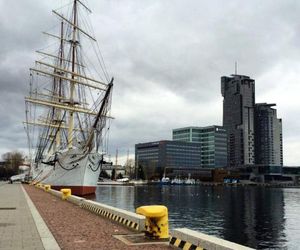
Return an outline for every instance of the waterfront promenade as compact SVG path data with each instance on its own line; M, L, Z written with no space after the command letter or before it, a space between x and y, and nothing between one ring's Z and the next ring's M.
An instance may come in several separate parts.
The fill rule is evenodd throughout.
M42 249L47 250L70 249L110 249L114 250L121 249L127 250L128 249L137 250L172 249L176 248L193 250L214 249L223 250L227 249L250 250L250 248L185 228L179 228L171 230L169 241L159 241L154 242L148 238L145 238L141 232L145 226L145 218L142 216L89 200L74 196L68 196L66 200L62 200L63 193L53 190L48 190L46 186L42 188L39 184L36 186L17 184L6 184L0 183L0 214L0 234L0 250L25 249Z
M155 245L151 244L130 246L115 238L113 235L128 234L135 233L126 228L109 220L94 214L70 203L62 200L50 194L28 185L22 185L27 192L24 192L21 184L6 184L0 183L0 250L31 249L47 249L51 250L58 249L128 249L136 250L139 249L149 250L160 249L172 249L167 245ZM54 237L52 240L49 235L45 238L45 231L49 228ZM27 193L31 199L26 199ZM30 206L31 200L35 204ZM47 225L43 226L43 220ZM59 245L56 245L55 239Z
M36 249L59 249L59 248L54 239L35 209L31 202L27 197L23 189L21 184L7 184L3 182L0 182L0 248L1 250Z

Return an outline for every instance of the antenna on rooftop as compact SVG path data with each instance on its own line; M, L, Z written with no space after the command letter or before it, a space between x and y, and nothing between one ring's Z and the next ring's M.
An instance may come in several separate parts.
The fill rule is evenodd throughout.
M235 75L237 75L237 61L235 61Z

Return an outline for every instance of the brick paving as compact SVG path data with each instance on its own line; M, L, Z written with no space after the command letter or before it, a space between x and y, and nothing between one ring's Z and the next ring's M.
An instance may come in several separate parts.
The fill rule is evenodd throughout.
M44 249L40 236L38 232L30 210L28 206L25 198L24 193L21 188L21 184L7 184L3 182L0 182L0 250L11 250L26 249L31 250L38 249L36 250Z
M101 217L83 209L71 203L62 200L48 193L29 185L24 185L24 187L58 243L61 249L99 249L108 250L127 249L136 250L173 249L166 245L155 245L129 246L117 239L113 237L113 235L122 234L133 234L133 232L126 228L107 219Z

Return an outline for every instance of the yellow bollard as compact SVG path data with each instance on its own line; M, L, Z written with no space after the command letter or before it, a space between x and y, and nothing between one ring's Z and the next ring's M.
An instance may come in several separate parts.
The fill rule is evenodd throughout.
M153 205L149 206L143 206L139 207L136 209L136 213L139 214L144 215L146 218L145 226L146 228L146 234L150 236L150 237L162 239L168 239L169 237L168 222L168 211L167 207L159 205Z
M51 188L51 186L49 185L44 185L44 189L47 193Z
M59 190L62 192L62 199L65 200L66 200L68 196L71 196L71 189L63 189Z

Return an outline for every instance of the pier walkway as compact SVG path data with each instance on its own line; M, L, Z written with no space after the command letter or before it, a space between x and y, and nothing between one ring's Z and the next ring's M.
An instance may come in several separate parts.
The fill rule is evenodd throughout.
M21 184L8 184L4 182L0 182L0 249L3 250L34 249L40 250L45 249L59 249L59 248L51 234L36 210L34 206L23 189Z
M121 211L97 202L95 206L92 201L86 200L80 206L61 199L61 192L52 190L46 192L40 188L28 185L16 184L9 184L0 182L0 250L17 250L22 249L33 250L86 249L109 250L128 249L135 250L174 249L174 247L178 249L200 250L207 249L226 250L230 249L239 250L250 250L250 248L185 228L172 229L170 242L166 241L153 242L149 238L145 239L144 235L130 229L114 221L99 215L101 209L101 215L107 216L107 211L104 215L102 209L114 209L125 216L130 216L139 219L137 215L131 215L125 211ZM85 203L91 211L82 208ZM75 196L72 196L73 202L77 199L83 200ZM112 213L109 213L109 218L113 219ZM125 224L129 226L130 218ZM123 223L124 217L118 221Z
M142 245L127 245L114 236L119 235L134 234L134 232L112 221L92 213L69 202L63 201L59 198L32 186L26 185L22 185L25 189L41 215L57 241L61 249L103 249L107 250L128 249L136 250L173 249L168 245L161 244L157 245L152 244Z
M0 250L17 250L21 249L30 250L86 249L111 249L115 250L120 249L129 249L136 250L141 249L145 250L164 249L172 249L167 245L156 245L152 244L142 245L128 245L113 236L118 235L134 234L135 233L126 228L107 219L98 216L71 203L62 200L48 193L42 191L32 186L19 184L8 184L0 181Z

